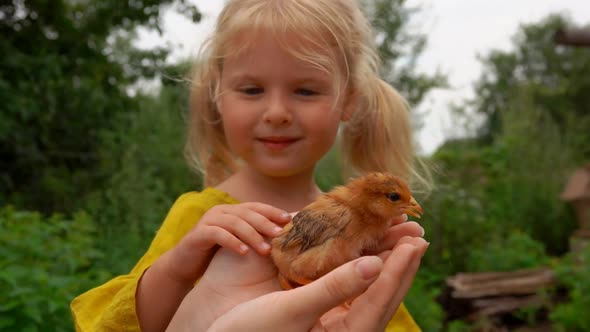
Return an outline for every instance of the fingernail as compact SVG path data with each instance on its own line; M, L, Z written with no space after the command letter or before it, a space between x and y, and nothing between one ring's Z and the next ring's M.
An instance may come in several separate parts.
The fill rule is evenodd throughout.
M290 219L291 215L287 212L283 211L281 214L281 217L285 219Z
M259 247L263 250L265 250L265 251L270 249L272 247L267 243L266 242L262 243Z
M243 254L247 253L249 249L247 248L249 247L243 244L241 245L240 245L239 249L242 254Z
M402 216L403 222L409 221L408 220L408 215L406 214L402 214Z
M283 229L283 228L276 226L273 230L275 234L276 234L280 233Z
M360 275L364 280L368 280L373 278L379 274L382 269L383 263L377 256L367 256L359 261L356 265L356 269Z
M425 230L422 226L421 229L421 236L419 237L424 237L425 233Z

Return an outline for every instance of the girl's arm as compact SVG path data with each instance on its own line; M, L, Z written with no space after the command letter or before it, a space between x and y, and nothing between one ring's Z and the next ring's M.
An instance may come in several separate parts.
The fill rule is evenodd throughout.
M163 255L147 270L141 278L138 284L136 296L136 310L140 325L142 331L164 331L168 323L171 319L184 298L193 287L193 283L189 281L177 279L167 271L171 269L167 267L171 254L171 250Z
M161 256L144 274L139 282L136 297L136 308L141 330L149 332L154 331L163 331L167 326L184 298L207 268L212 257L220 246L231 250L244 256L250 249L246 244L253 248L261 255L269 255L271 246L265 241L263 235L273 237L283 229L276 224L285 224L290 220L290 216L282 210L260 203L244 203L235 205L217 205L205 213L197 225L185 235L179 244Z

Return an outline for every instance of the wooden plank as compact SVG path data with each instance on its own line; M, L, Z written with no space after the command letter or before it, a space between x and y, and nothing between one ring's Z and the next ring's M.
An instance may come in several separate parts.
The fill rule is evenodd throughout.
M496 273L489 273L484 276L478 275L471 276L464 274L459 278L452 278L447 283L453 288L452 297L457 298L475 298L489 296L532 294L543 288L554 284L555 280L554 273L548 269L535 269L537 270L521 271L504 273L500 274Z
M472 320L486 316L510 312L519 309L534 306L540 306L546 303L545 301L541 296L535 295L530 296L522 297L510 297L496 298L493 300L486 300L482 301L478 300L474 301L474 306L481 308L470 315L469 315L468 319Z

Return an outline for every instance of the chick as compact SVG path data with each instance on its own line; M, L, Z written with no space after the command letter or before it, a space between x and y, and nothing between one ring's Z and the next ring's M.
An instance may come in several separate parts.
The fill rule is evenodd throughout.
M337 187L323 195L296 214L291 222L285 226L281 234L272 240L271 256L279 272L279 281L283 289L289 289L303 285L319 278L342 264L360 257L363 252L375 248L390 226L393 218L404 213L419 218L423 211L421 207L412 196L409 187L402 179L386 173L372 173L350 181L347 185Z

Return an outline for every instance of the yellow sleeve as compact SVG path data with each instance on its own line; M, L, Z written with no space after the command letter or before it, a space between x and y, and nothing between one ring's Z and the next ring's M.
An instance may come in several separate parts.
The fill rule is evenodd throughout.
M420 327L416 323L407 309L403 303L402 303L396 312L386 328L385 332L421 332Z
M75 325L77 331L140 331L136 310L135 296L138 282L145 271L160 256L175 245L196 223L207 210L215 204L232 203L224 200L221 192L203 191L202 193L194 192L187 193L179 197L169 212L164 222L152 242L148 250L135 266L129 274L120 276L82 294L72 301L71 308Z

